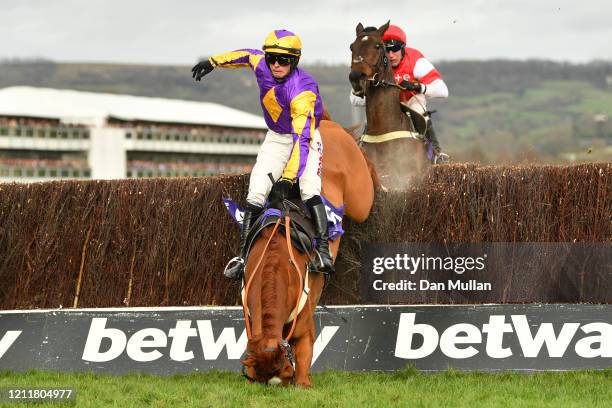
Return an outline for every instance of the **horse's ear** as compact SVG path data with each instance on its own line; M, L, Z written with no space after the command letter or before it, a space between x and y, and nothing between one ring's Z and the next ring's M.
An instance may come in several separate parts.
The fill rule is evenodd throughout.
M356 35L360 35L361 32L363 32L364 28L362 24L363 23L358 23L358 24L356 28Z
M382 25L378 30L379 33L381 37L382 37L389 27L390 23L390 20L388 20L386 24Z

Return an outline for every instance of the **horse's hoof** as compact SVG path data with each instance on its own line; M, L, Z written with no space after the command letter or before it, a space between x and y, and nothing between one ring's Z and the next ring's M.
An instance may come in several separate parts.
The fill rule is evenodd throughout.
M312 387L312 383L309 375L304 379L296 379L295 381L295 385L302 388L308 388Z

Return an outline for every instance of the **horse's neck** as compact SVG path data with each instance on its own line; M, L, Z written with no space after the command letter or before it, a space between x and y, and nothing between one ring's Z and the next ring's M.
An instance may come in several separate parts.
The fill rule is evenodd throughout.
M371 135L379 135L395 131L404 130L410 130L409 124L406 115L401 111L399 95L399 89L392 87L376 87L369 85L366 91L366 114L368 126L367 133ZM387 73L385 80L390 83L394 83L394 79L392 71Z

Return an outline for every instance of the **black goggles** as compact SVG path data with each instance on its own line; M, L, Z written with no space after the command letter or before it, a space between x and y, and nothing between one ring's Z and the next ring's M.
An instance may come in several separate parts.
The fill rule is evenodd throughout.
M265 56L266 63L269 65L274 65L277 61L279 65L284 66L290 65L295 61L295 57L290 56L281 54L266 53Z
M385 44L385 48L387 52L397 52L401 50L404 46L404 44L400 42L388 42L386 43Z

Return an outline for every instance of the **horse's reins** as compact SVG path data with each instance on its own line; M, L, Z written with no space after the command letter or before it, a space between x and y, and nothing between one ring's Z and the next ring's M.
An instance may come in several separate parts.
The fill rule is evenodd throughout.
M291 261L295 268L298 273L299 279L299 289L297 293L297 299L295 308L296 314L293 319L292 325L289 333L285 341L289 341L293 334L296 325L297 319L297 314L304 283L303 282L303 275L297 262L295 259L292 248L290 230L290 223L291 221L289 216L285 214L285 233L287 241L287 245Z
M291 243L290 226L291 220L289 216L285 214L285 233L287 241L287 245L291 261L298 273L299 277L299 289L295 308L296 314L293 319L291 328L287 337L281 339L280 346L285 350L285 356L289 361L293 369L293 374L295 377L295 361L289 341L293 334L296 326L297 318L297 312L299 308L300 300L303 289L303 275L293 253ZM245 318L245 323L248 340L252 339L248 307L248 296L249 290L254 278L257 273L266 253L267 249L281 222L280 216L275 224L271 234L266 243L259 259L245 286L245 292L243 306L243 310ZM270 372L263 373L268 375L278 371L282 368L283 362L281 362L278 367ZM247 375L245 367L243 365L243 376L254 382L254 380Z

